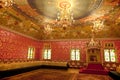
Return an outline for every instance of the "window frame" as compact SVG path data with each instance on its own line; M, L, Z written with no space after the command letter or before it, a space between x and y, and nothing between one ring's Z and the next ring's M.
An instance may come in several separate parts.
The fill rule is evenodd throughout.
M79 54L81 54L80 49L76 48L72 48L70 51L70 60L73 61L80 61L80 59L81 55ZM76 51L72 54L72 50ZM74 56L74 59L72 59L72 56ZM79 52L78 54L76 53ZM79 55L79 60L78 58ZM78 50L78 51L77 52L77 50ZM78 55L78 56L77 57L77 55Z
M44 48L43 51L43 60L51 60L52 58L52 49L50 48ZM45 49L47 52L48 53L45 53ZM45 56L45 55L47 55L46 59ZM50 53L49 51L50 49ZM49 56L50 54L50 58Z
M33 59L35 58L35 47L30 47L32 46L28 47L27 59L30 59L28 60Z
M116 53L116 49L114 48L104 48L103 54L104 56L104 62L113 62L111 63L117 62ZM108 58L109 56L109 61L106 61L105 58L105 50L108 50L108 56L109 54ZM111 51L109 50L114 50L114 55L115 61L112 61L112 57L111 59L112 55L111 57Z

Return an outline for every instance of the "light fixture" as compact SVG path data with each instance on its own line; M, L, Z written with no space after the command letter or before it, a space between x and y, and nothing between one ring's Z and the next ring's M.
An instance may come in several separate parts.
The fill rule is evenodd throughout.
M75 21L73 15L74 15L71 9L72 5L71 0L61 0L57 2L57 9L58 11L56 16L57 16L56 20L50 21L46 21L44 22L44 26L45 32L50 32L48 33L52 32L53 29L51 28L56 27L63 27L61 28L72 26L72 23L73 25Z
M59 1L58 4L58 8L59 10L57 14L57 19L56 20L57 26L63 27L67 27L72 25L74 23L74 19L72 10L71 9L72 5L71 0L62 0L64 1Z
M49 23L45 25L44 28L44 33L48 35L52 32L53 29L51 27Z
M100 41L96 41L95 38L95 33L101 30L102 28L103 30L104 24L104 20L96 19L98 20L93 21L93 25L91 30L92 34L90 35L92 35L90 41L87 45L87 47L92 48L100 48L101 46Z
M4 4L5 7L9 7L13 5L14 4L14 0L3 0Z
M93 24L93 29L96 33L97 32L101 31L104 27L104 20L96 19L93 21L94 26Z
M100 41L96 41L95 38L95 34L93 30L92 31L92 36L90 40L87 45L87 47L92 48L100 48L101 46Z

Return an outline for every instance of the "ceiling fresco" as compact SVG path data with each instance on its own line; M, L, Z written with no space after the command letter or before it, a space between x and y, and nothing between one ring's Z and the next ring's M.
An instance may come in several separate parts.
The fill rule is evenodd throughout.
M95 29L95 37L98 38L120 38L120 0L14 0L14 2L10 5L6 6L6 0L0 0L0 27L8 29L14 31L18 32L31 37L38 40L46 40L53 39L51 40L58 39L80 39L91 38L91 31L93 25L94 27L94 22L98 20L103 21L102 27L98 28ZM65 5L69 5L63 1L69 1L70 3L71 13L72 11L75 22L72 26L63 27L58 26L56 27L52 25L54 25L53 23L50 27L46 27L46 21L51 23L55 21L57 17L57 14L59 10L58 8L60 3L64 2L64 4Z
M93 11L97 8L99 7L102 2L102 0L67 0L70 1L71 11L72 11L74 15L74 19L79 19L87 16ZM28 1L28 2L33 9L36 9L37 12L47 17L49 17L55 19L56 19L56 16L59 10L58 8L59 6L60 1L62 5L62 2L66 0L29 0Z

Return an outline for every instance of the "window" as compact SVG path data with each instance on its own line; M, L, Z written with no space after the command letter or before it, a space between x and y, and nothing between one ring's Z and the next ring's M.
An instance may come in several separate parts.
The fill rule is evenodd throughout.
M115 49L104 49L104 58L106 62L116 62L115 55Z
M45 43L44 46L43 55L43 59L46 60L50 60L51 58L51 47L50 43Z
M112 42L106 42L104 46L106 47L104 48L113 48L114 47L114 43Z
M71 49L71 60L80 60L80 50L78 49Z
M28 59L34 59L35 49L36 48L30 47L28 49Z
M44 49L43 56L44 59L51 59L51 49Z

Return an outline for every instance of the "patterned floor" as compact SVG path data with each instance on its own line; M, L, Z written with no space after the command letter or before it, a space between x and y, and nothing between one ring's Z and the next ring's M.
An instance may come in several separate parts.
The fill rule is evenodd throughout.
M38 70L37 70L25 73L20 74L15 76L9 77L2 79L0 79L1 80L112 80L109 76L105 75L101 75L89 74L84 74L78 73L78 70L62 70L48 69L40 69Z
M77 74L74 80L113 80L113 79L106 75L101 75L89 74Z

